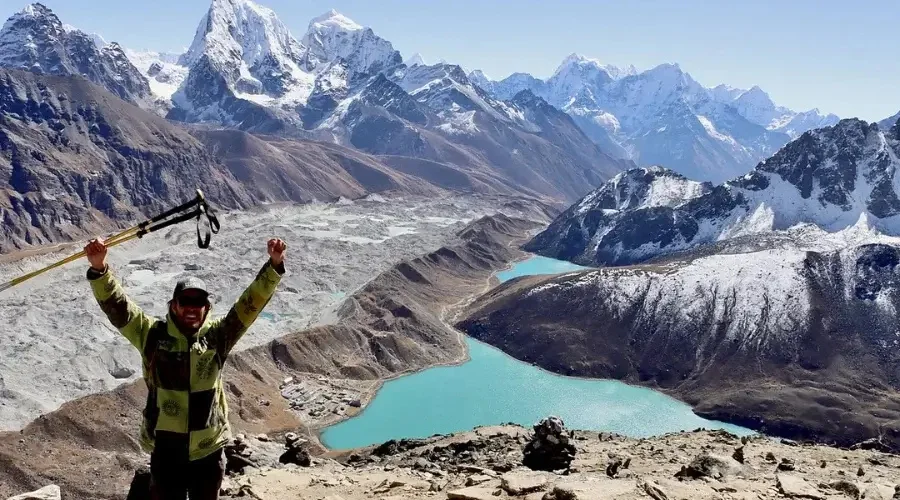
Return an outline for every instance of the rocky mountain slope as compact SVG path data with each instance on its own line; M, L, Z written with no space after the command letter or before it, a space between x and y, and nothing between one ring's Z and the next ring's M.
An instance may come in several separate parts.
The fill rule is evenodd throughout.
M185 131L175 127L159 117L135 107L80 77L43 76L24 71L0 69L0 183L3 187L0 204L3 221L3 233L0 237L0 251L5 252L26 246L64 240L95 232L104 234L119 225L146 217L193 198L198 187L218 206L225 208L247 207L253 202L247 190L206 152L202 144Z
M330 200L340 197L355 198L376 192L432 195L442 191L440 173L429 176L409 175L365 153L335 145L274 137L261 137L234 130L186 130L122 100L82 78L43 76L28 72L0 69L0 171L5 189L0 210L5 223L0 241L0 253L51 242L59 242L97 233L106 234L115 227L137 221L192 198L199 187L214 205L223 209L244 208L267 202ZM496 192L489 185L479 184L473 191Z
M900 463L896 456L869 449L846 450L776 441L759 436L740 438L721 431L697 430L638 440L612 434L567 429L560 420L551 417L536 424L533 430L511 425L482 427L451 435L438 435L427 439L391 441L370 448L310 457L296 434L247 436L228 447L230 459L221 498L260 498L270 500L305 498L328 498L350 500L389 498L399 500L439 499L480 500L516 498L528 500L622 500L669 499L678 500L782 498L891 500L900 496ZM147 476L141 472L132 482L131 493L146 486ZM539 448L550 459L545 462L533 460ZM560 463L558 470L545 470L551 461ZM60 492L58 485L49 484L43 490ZM65 487L60 493L73 497Z
M767 238L744 238L651 264L610 268L555 277L522 279L488 294L459 326L472 336L495 345L518 358L567 375L614 378L661 388L692 404L696 413L778 435L846 445L881 435L895 446L900 446L900 379L897 372L896 312L898 305L896 265L900 256L900 240L858 228L837 235L807 228Z
M442 191L439 177L422 178L399 171L371 156L356 150L327 143L287 139L282 137L255 135L237 130L201 130L191 132L205 147L209 154L243 185L256 203L287 201L308 202L333 200L339 198L356 199L371 193L398 193L420 195L436 195ZM480 192L492 192L488 187Z
M835 124L839 119L833 115L823 116L816 110L799 113L775 105L767 94L756 86L749 90L735 89L723 85L706 89L676 64L664 64L639 73L634 67L621 69L575 54L565 59L550 78L542 80L525 73L517 73L499 81L492 81L479 71L470 73L470 77L480 86L500 99L508 99L526 88L571 115L586 134L606 151L618 157L632 159L640 165L663 165L695 180L721 182L738 175L775 152L789 140L810 129Z
M894 115L878 122L879 127L886 130L892 128L900 119L900 111Z
M629 264L745 235L759 234L803 224L813 224L832 232L852 227L862 218L885 234L900 235L900 197L898 193L896 172L900 164L900 126L885 131L875 125L851 118L834 126L807 132L747 174L717 186L690 181L672 172L657 168L639 169L620 174L571 207L524 247L531 251L584 264Z
M65 26L51 10L42 4L35 2L9 18L0 30L0 67L25 70L40 74L62 76L81 75L127 101L143 105L149 105L151 90L147 78L132 64L122 48L116 43L97 45L95 37L73 28Z
M673 499L682 500L783 498L832 499L893 499L900 491L900 464L897 457L869 450L846 451L822 446L803 446L757 437L740 439L727 433L698 430L638 440L610 434L568 430L562 424L556 432L545 430L552 418L537 423L533 430L515 426L480 427L468 432L419 440L391 441L370 449L312 459L309 466L279 463L277 455L283 453L286 446L247 438L245 452L260 465L232 473L226 483L226 498L251 497L271 499L338 497L347 500L361 500L370 498L483 500L513 498L532 500L626 500ZM552 473L534 460L535 450L544 450L561 465Z

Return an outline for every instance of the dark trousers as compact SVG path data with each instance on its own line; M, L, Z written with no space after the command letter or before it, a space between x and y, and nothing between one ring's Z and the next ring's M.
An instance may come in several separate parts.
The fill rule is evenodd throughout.
M166 453L156 449L151 455L150 474L150 499L155 500L184 500L188 497L192 500L217 500L226 470L226 461L223 448L206 457L191 462L182 454Z

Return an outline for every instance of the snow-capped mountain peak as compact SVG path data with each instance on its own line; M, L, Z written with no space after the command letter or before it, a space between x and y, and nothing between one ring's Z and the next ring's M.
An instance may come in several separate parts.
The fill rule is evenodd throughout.
M105 47L111 43L107 41L101 36L102 35L95 33L90 34L93 41L97 47L101 49Z
M762 125L769 125L774 120L789 113L789 111L784 108L776 106L768 94L759 87L754 85L753 87L739 95L731 104L746 118L752 122Z
M310 70L339 59L344 61L351 73L351 78L356 75L371 75L395 65L402 64L402 58L389 41L377 36L371 28L363 27L335 10L331 10L311 21L302 42L306 49L306 62Z
M573 97L585 90L594 94L600 94L605 87L614 79L606 67L596 60L587 58L578 54L570 54L560 65L548 81L553 91L548 100L555 105L564 107Z
M689 74L682 70L678 63L664 63L656 66L641 75L654 79L666 86L673 87L680 85L685 86L700 86Z
M560 73L568 70L573 66L586 66L601 69L612 79L618 79L639 73L633 65L629 65L621 68L613 65L603 63L597 59L587 57L581 54L572 53L563 60L554 73L554 76Z
M228 70L234 80L247 77L247 73L253 66L264 63L276 66L281 70L295 69L304 49L271 9L259 5L249 0L213 0L210 8L200 23L191 46L181 59L179 64L190 67L205 55L214 64ZM238 66L238 61L243 61L247 67Z
M6 29L7 25L12 24L26 20L30 20L36 18L48 17L54 19L58 22L59 20L53 12L47 7L40 3L33 3L28 5L20 11L14 14L8 19L3 28ZM61 29L63 24L59 23Z
M892 116L878 122L879 127L883 130L891 130L900 119L900 111Z
M497 94L496 83L481 70L473 70L467 75L470 82L476 85L491 94ZM510 98L513 96L497 96L500 98Z
M771 99L768 93L762 90L758 85L754 85L748 90L742 93L739 98L752 100L756 102L767 104L774 104Z
M365 28L334 9L332 9L325 13L312 19L309 25L309 31L325 27L346 31L357 31Z
M854 232L869 227L885 234L900 235L900 181L900 128L885 133L878 126L849 118L831 126L806 132L747 174L718 186L694 185L671 173L636 169L619 175L572 207L526 248L550 256L558 255L593 264L618 264L638 262L654 257L749 235L756 235L814 225L829 233L854 228ZM662 196L648 196L660 178L666 179L666 187L654 190ZM655 197L666 202L649 203Z
M726 84L721 84L709 89L711 97L717 102L730 103L748 90L733 87Z
M56 15L48 8L42 4L38 3L34 3L27 6L22 10L9 17L2 27L2 32L7 39L11 39L14 35L20 37L17 41L27 45L28 43L32 42L31 37L26 31L32 29L38 25L44 28L47 36L59 35L67 31ZM15 40L8 40L11 42Z
M64 25L47 6L34 2L9 18L0 30L0 66L30 71L35 73L66 76L77 75L83 76L121 97L134 103L143 103L150 91L146 78L129 62L121 48L116 44L108 44L96 35L89 35L73 27Z
M405 66L426 65L426 63L422 55L418 53L416 53L404 61Z

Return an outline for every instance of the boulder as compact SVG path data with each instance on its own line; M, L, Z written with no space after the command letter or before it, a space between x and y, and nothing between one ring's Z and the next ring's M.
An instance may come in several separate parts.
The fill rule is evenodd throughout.
M128 500L150 500L150 483L151 475L149 466L144 466L138 468L135 472L129 488L129 491L126 498Z
M780 493L789 498L807 498L817 500L824 500L825 496L801 477L793 474L776 474L776 485Z
M533 470L555 471L568 469L576 453L576 447L570 443L570 436L562 420L557 417L552 416L542 420L533 427L534 433L533 437L525 446L523 453L523 464Z
M856 499L859 497L860 493L859 487L855 483L845 480L839 480L827 484L826 486L829 488L842 493L850 497L851 498Z
M506 473L501 476L501 488L509 494L513 496L523 496L532 493L545 490L548 486L552 478L549 474L545 474L532 472L523 472L516 471Z
M427 491L431 489L431 483L427 481L416 479L410 479L398 477L393 477L383 480L372 492L376 494L386 493L395 488L405 488L417 490L425 490Z
M622 455L609 454L610 458L607 464L606 471L606 475L613 478L617 476L620 469L627 469L630 465L631 461L631 457L621 456Z
M244 435L238 434L235 439L226 445L224 449L224 453L226 458L226 472L234 474L237 473L243 473L245 468L250 467L258 467L258 463L249 447Z
M493 477L485 474L477 474L467 477L465 485L468 486L476 486L494 479Z
M716 479L720 479L732 475L740 473L742 469L741 464L730 457L714 454L704 452L697 456L687 467L683 467L681 471L675 475L680 478L684 477L697 479L703 477L708 477Z
M299 435L293 432L288 432L285 436L285 446L290 447L297 443L301 441L306 442Z
M447 497L450 500L495 500L494 492L498 490L491 488L487 488L475 486L451 491L448 492Z
M629 498L639 496L634 481L620 480L592 481L588 480L567 480L554 485L553 489L543 496L543 500L613 500L621 498Z
M859 498L861 500L893 500L895 493L895 488L890 486L880 484L870 483L863 490Z
M303 467L307 467L311 465L311 458L305 446L305 441L299 440L286 447L287 449L279 458L279 463L286 464L292 463Z
M899 450L896 449L888 444L877 438L871 438L851 446L851 450L870 450L879 451L879 452L896 454Z
M782 459L778 466L777 465L777 469L781 471L795 471L795 466L793 460L786 458L782 458Z
M657 482L650 481L640 483L641 488L651 497L655 500L671 500L667 493Z
M58 485L52 484L35 491L7 498L9 500L61 500L61 491Z

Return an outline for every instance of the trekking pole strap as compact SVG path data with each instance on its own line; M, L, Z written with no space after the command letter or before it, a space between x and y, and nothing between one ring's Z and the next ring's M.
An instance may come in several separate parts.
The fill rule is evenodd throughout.
M145 235L159 230L191 219L195 217L199 217L202 211L199 207L191 211L184 213L178 216L153 225L141 228L137 233L137 237L141 238Z
M138 227L142 229L148 227L152 224L167 218L173 215L184 211L194 206L207 203L206 202L201 190L197 189L197 196L193 199L155 216L139 224Z
M198 246L203 249L208 248L211 240L211 235L219 233L220 226L219 222L214 212L209 205L204 202L202 202L198 208L197 221L197 228ZM206 226L205 237L201 237L200 224L201 226L201 215L205 214L206 218L205 222Z

